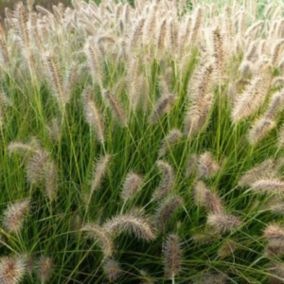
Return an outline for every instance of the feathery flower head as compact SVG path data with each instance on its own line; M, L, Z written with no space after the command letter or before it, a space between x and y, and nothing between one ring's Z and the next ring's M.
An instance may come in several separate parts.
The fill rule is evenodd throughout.
M182 252L181 246L179 238L176 234L170 234L167 238L165 242L163 247L164 263L164 267L165 275L170 279L174 278L180 271L181 270Z
M117 279L121 276L122 272L123 272L121 267L118 261L117 261L113 259L109 258L110 259L105 260L103 264L103 268L104 272L105 273L107 277L110 282L117 281Z
M110 257L113 255L114 247L113 249L113 244L110 233L103 227L93 223L89 223L89 224L84 225L81 229L82 232L86 232L88 237L97 241L102 250L105 259L106 258Z
M25 271L25 264L24 260L20 257L6 257L6 256L0 258L0 283L7 284L19 284L22 279L24 275Z
M207 224L219 233L221 234L224 233L230 232L238 228L241 224L239 218L233 215L224 213L220 213L214 214L215 213L210 213L208 216L207 220Z
M14 233L19 233L22 229L25 218L29 210L30 205L30 201L27 199L23 199L25 200L19 201L9 205L6 209L3 214L3 225L5 229L9 232Z
M38 261L37 266L37 273L39 280L40 278L41 283L49 283L50 278L51 278L54 267L54 265L53 261L51 257L43 256L41 256Z
M143 180L141 176L133 172L129 172L126 177L123 185L123 189L121 193L121 196L124 201L130 199L135 196L136 193L140 190Z
M123 232L132 233L136 238L141 239L147 241L151 241L156 238L156 234L154 229L150 221L145 217L136 211L135 211L115 216L106 222L103 227L110 235L114 236Z

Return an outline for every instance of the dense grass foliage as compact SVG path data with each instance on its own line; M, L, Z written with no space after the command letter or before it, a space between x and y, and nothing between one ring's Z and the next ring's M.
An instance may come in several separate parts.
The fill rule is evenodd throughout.
M7 10L0 36L1 71L0 76L0 213L1 217L0 238L0 283L251 283L284 283L284 225L283 221L284 203L283 157L284 133L283 121L284 87L284 28L283 7L276 1L260 7L253 1L233 1L232 5L220 7L193 2L164 0L156 1L136 0L135 6L110 0L97 4L76 0L70 8L59 4L50 11L40 6L17 4L14 10Z

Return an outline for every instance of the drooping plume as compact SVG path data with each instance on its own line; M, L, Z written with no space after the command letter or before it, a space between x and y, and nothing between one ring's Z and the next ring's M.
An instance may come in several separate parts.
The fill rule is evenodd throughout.
M170 196L161 202L161 203L157 209L156 216L155 214L155 219L157 226L158 227L162 229L166 226L167 223L175 212L183 203L183 199L179 196Z
M130 233L134 235L136 238L141 239L147 241L151 241L155 239L156 235L153 227L147 218L138 213L134 211L129 213L115 216L106 222L103 227L107 232L113 236L122 232Z
M111 257L113 254L114 249L112 240L111 236L108 231L103 228L103 227L98 225L94 223L91 223L84 225L81 229L82 232L86 232L88 237L92 239L97 242L101 249L104 257L105 258Z
M155 190L153 194L153 199L158 200L162 199L164 197L170 192L174 185L175 179L175 174L173 169L171 165L166 162L159 160L158 162L157 160L157 165L162 175L162 178L159 185Z

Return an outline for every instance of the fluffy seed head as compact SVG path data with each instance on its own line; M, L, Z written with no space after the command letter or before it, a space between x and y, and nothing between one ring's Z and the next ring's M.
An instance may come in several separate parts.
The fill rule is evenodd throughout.
M236 217L236 216L223 213L219 213L217 214L211 213L210 215L209 213L207 220L207 224L214 229L219 233L224 233L232 231L241 225L241 223L238 217Z
M104 262L103 267L103 269L105 274L110 282L117 281L120 276L121 276L122 272L119 262L113 259L108 259Z
M210 191L202 181L197 181L194 187L193 194L194 200L196 205L204 207L208 210L213 213L220 213L224 210L223 209L222 203L219 197L215 193Z
M40 278L41 283L49 283L54 268L54 264L52 258L50 257L45 256L41 256L37 264L37 273L39 280Z
M259 193L278 194L283 194L284 190L284 182L278 179L262 179L255 181L251 186L251 188L254 192Z
M108 103L113 115L117 120L121 126L126 127L127 123L127 118L123 108L117 98L117 97L110 93L110 91L105 91L104 93L104 97L105 97Z
M270 255L278 255L280 256L284 254L284 231L283 227L277 224L269 224L265 229L263 234L268 243L266 249L267 253Z
M260 76L256 77L252 80L250 84L248 84L243 93L239 95L236 101L232 111L232 119L235 124L241 121L250 116L258 110L265 100L270 85L271 79L271 74L265 69Z
M163 248L164 262L164 268L165 274L170 280L174 277L179 273L181 269L182 251L180 243L179 238L176 234L170 234L167 238Z
M153 112L151 116L150 117L150 123L157 123L162 116L167 113L170 112L171 108L173 105L175 101L175 97L172 95L166 95L164 96L163 96L158 100L156 104Z
M201 67L201 68L194 77L192 84L193 84L192 90L190 90L191 95L189 99L190 99L190 103L189 107L185 116L184 125L184 130L185 134L189 136L197 134L205 125L212 105L213 99L211 88L211 85L213 69L212 65L206 65Z
M0 282L4 284L16 284L20 283L24 275L25 271L25 264L24 260L20 257L1 257L0 260Z
M159 185L156 189L153 194L153 199L158 200L162 199L163 198L170 192L174 185L175 179L175 174L173 169L171 165L166 162L159 160L158 162L157 160L157 165L162 175L162 178Z
M157 210L156 215L156 222L158 227L162 229L163 229L166 224L177 209L182 205L183 201L183 200L181 197L177 196L170 196L161 202L161 203Z
M22 229L25 218L29 210L30 202L28 199L24 199L24 200L11 204L6 209L3 214L3 225L5 229L9 232L14 233L19 233Z
M227 278L228 278L225 274L221 273L217 273L203 272L200 277L199 277L193 282L196 284L223 284L227 283Z
M272 284L281 284L283 283L284 275L284 264L282 263L273 263L271 267L268 270L269 273L273 275L269 277L269 283Z
M216 174L219 169L220 168L218 164L213 158L212 154L210 152L206 152L202 154L201 154L198 161L198 173L199 177L211 177Z
M86 232L88 237L97 241L99 246L101 247L104 257L105 258L111 257L113 254L113 243L110 235L108 231L103 228L103 227L93 223L91 223L84 225L81 229L81 231Z
M275 121L265 117L263 117L255 122L250 130L248 134L248 139L250 144L254 145L256 144L266 136L276 125Z
M42 182L44 178L45 172L44 170L49 161L49 153L43 149L39 149L35 154L31 156L27 162L26 172L28 181L32 184L38 184Z
M281 126L278 136L278 147L281 148L284 146L284 127L282 124L282 128Z
M182 134L180 130L175 128L171 130L163 140L162 143L161 147L159 150L158 156L161 157L165 155L167 151L171 149L171 147L175 144L182 138Z
M104 144L104 139L105 141L104 134L104 126L102 117L96 104L91 98L90 95L89 90L86 90L86 92L84 96L84 112L86 119L90 126L94 129L98 139L100 143Z
M238 185L242 187L246 186L250 186L255 182L259 180L259 179L272 178L276 176L275 165L274 161L272 159L268 159L256 165L245 173L239 180Z
M192 176L190 175L195 175L197 172L198 162L198 158L199 158L197 154L192 154L189 158L187 162L186 173L185 173L187 177Z
M94 167L91 185L91 192L98 190L106 174L111 157L109 154L107 154L105 155L100 157L96 163L95 167Z
M147 241L151 241L155 239L156 235L154 229L150 223L147 219L136 212L131 213L130 211L130 213L118 215L112 218L104 224L104 228L107 232L113 236L122 232L132 233L133 235L139 239L141 239Z
M237 247L237 243L234 241L230 239L226 240L225 240L223 244L219 248L217 253L220 259L223 259L232 255L235 251Z
M125 179L122 192L121 194L121 198L125 201L134 197L141 187L143 180L141 176L133 172L129 172L131 173L128 173Z

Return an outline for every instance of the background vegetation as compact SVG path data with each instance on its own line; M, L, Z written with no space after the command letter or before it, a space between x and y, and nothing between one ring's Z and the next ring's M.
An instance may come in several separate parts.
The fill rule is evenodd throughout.
M284 136L283 96L283 12L277 0L268 7L257 6L255 1L235 2L236 6L211 9L206 6L173 6L173 1L142 1L136 1L137 9L110 1L99 6L81 3L71 9L56 8L50 13L42 9L33 14L23 5L16 5L16 13L7 16L0 38L1 61L0 130L0 210L1 214L0 243L0 281L7 283L218 283L283 283L284 275L283 263L284 243L283 212L283 153ZM257 22L260 13L265 22Z

